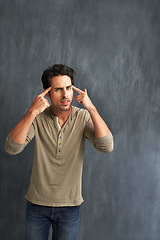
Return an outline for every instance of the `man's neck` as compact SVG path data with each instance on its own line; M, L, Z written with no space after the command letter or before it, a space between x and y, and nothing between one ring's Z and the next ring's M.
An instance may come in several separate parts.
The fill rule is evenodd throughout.
M69 110L63 111L54 107L55 106L51 106L51 108L50 108L52 113L59 118L60 123L61 127L62 127L67 120L69 115L70 115L70 114L72 110L72 105Z

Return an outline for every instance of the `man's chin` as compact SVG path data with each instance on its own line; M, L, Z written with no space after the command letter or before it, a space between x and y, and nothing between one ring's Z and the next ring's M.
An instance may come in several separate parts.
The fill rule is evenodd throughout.
M61 112L66 111L70 111L71 109L71 105L68 105L64 106L66 105L62 106L58 106L52 105L51 107L52 111L56 113L56 111L63 111Z
M58 108L62 111L69 111L71 109L71 105L69 106L65 106Z

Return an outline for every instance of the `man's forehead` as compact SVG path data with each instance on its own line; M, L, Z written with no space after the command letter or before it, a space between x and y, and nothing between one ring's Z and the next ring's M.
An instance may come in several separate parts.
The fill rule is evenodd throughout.
M67 87L71 85L72 85L71 80L72 79L68 76L64 75L65 76L56 76L51 78L51 86L55 88L62 87L60 88L64 87Z

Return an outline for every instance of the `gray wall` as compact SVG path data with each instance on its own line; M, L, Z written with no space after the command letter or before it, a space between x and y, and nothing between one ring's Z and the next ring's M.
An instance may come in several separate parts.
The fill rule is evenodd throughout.
M55 63L63 63L75 68L77 73L75 85L82 89L87 88L89 96L112 131L115 141L115 149L111 154L107 155L97 152L87 141L85 151L83 182L83 194L85 201L82 206L77 240L160 240L160 234L160 120L160 12L160 1L156 0L44 0L0 0L1 33L0 58L0 101L1 105L0 146L0 239L7 240L13 240L24 239L25 195L28 187L32 164L33 142L22 153L16 156L9 156L4 150L4 141L9 131L22 117L34 99L42 90L40 79L42 73L45 68Z

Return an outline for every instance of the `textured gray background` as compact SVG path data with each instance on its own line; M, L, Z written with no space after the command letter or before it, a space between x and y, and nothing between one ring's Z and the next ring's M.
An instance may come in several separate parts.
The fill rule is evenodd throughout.
M77 240L160 240L160 234L160 87L160 1L155 0L40 0L0 0L0 30L1 34L0 57L0 103L1 109L0 142L0 239L7 240L24 240L25 194L27 190L31 172L33 148L33 142L20 154L16 156L9 156L4 150L4 141L9 131L22 117L34 99L42 90L40 79L42 73L45 68L55 63L63 63L75 68L77 73L75 85L82 89L87 88L88 94L113 133L115 141L115 147L114 152L108 155L97 152L88 142L86 142L83 181L83 194L85 201L82 206Z

